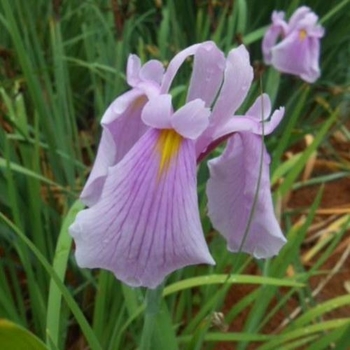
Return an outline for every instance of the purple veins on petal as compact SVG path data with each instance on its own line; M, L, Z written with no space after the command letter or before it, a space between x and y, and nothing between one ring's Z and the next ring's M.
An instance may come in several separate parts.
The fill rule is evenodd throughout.
M200 222L196 190L196 166L193 141L174 135L175 131L150 129L144 135L118 164L110 168L100 199L95 205L79 213L74 224L69 229L76 243L76 258L80 267L104 268L113 272L117 278L132 286L145 286L154 289L170 272L188 265L203 263L214 264L205 241ZM173 148L161 149L160 145L175 137L178 144ZM162 160L163 151L166 155L166 159Z
M260 136L245 132L241 132L233 135L230 139L222 155L209 161L210 177L207 184L208 208L208 215L213 225L227 240L228 249L233 252L242 251L253 255L257 258L266 258L277 254L286 241L282 233L274 213L269 180L269 158ZM263 153L260 148L264 146ZM260 164L262 165L260 174Z

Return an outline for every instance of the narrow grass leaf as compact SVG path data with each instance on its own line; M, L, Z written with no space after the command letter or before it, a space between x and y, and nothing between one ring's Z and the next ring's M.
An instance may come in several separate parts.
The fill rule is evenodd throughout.
M68 228L73 221L78 212L84 208L84 204L78 199L72 206L68 212L63 222L59 235L53 262L53 269L59 279L63 282L66 272L68 259L71 251L72 238L68 232ZM51 348L50 344L53 344L55 348L60 348L64 345L59 343L59 336L61 311L61 306L62 294L53 277L51 277L49 291L46 321L47 333L46 343L50 349Z
M53 279L60 291L67 304L71 310L80 326L92 350L102 350L102 349L83 313L62 281L45 257L25 235L22 231L17 228L4 214L0 212L0 219L2 219L18 236L28 247L30 250L39 261L50 276Z

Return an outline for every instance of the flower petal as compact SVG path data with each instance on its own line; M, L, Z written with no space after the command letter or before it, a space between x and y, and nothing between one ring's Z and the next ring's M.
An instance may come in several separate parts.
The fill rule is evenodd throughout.
M269 157L264 147L263 154L263 159L261 159L262 137L249 133L236 133L229 141L223 154L219 157L209 161L210 178L207 184L208 208L208 214L215 228L227 239L228 249L235 252L242 251L253 255L257 258L266 258L277 254L286 241L282 233L274 214L270 189L269 172ZM261 164L261 173L259 182L259 170ZM257 187L258 189L257 199L255 203Z
M250 64L249 54L246 48L242 44L239 47L230 51L227 58L223 85L218 98L215 104L211 118L211 122L215 125L218 125L234 115L236 111L240 106L246 97L253 78L253 70Z
M185 60L190 56L195 54L197 50L203 43L201 44L195 44L181 51L173 57L169 64L163 77L162 83L160 89L161 93L167 93L169 90L172 82L178 70Z
M163 76L164 72L164 68L163 64L159 61L154 59L149 61L143 65L140 71L140 79L144 81L154 82L155 84L160 86Z
M223 77L223 73L225 68L225 57L222 51L218 49L214 42L209 42L200 46L195 53L193 71L191 77L190 85L187 98L187 101L191 101L199 98L205 101L206 107L209 107L213 102L221 85Z
M260 135L267 135L273 132L275 128L279 125L284 115L285 108L283 107L276 109L270 118L271 108L271 102L269 97L267 94L263 94L256 99L256 100L246 113L244 116L236 115L231 118L224 124L217 128L216 132L213 135L214 139L218 139L233 132L248 131Z
M107 173L109 166L113 165L116 155L115 144L111 134L108 130L103 130L97 153L93 167L85 185L80 195L80 198L85 205L90 206L97 202L100 197Z
M171 95L167 94L163 94L155 97L150 100L145 106L142 112L142 119L145 124L154 128L163 129L171 129L171 122L170 118L172 114L173 110L171 99Z
M301 39L298 31L294 31L280 43L272 49L272 65L278 70L282 72L297 75L307 82L311 83L317 80L320 75L319 62L318 64L320 53L320 43L318 38L308 37Z
M224 74L224 81L210 117L210 122L209 126L204 133L200 136L196 142L196 154L198 158L207 149L208 145L217 139L216 135L217 135L225 124L229 122L236 111L240 106L246 97L253 78L253 70L250 64L249 54L246 48L242 44L239 47L230 51L226 60L226 66Z
M272 15L272 25L268 29L265 34L262 41L262 50L264 58L264 62L267 64L271 64L271 60L272 56L271 54L271 50L276 43L279 37L283 35L287 30L287 24L284 20L284 12L280 12L274 11Z
M132 86L132 87L136 86L140 79L139 78L139 74L141 67L141 63L140 59L137 55L133 54L132 54L128 56L127 67L127 72L126 77L128 85Z
M107 109L102 118L101 123L103 127L101 138L93 167L86 183L80 196L81 199L85 205L90 206L97 202L101 193L109 167L115 165L130 149L134 144L144 133L148 127L141 121L141 112L147 100L140 90L132 89L115 100Z
M257 119L258 123L269 118L271 111L271 102L269 96L265 93L264 93L256 99L254 103L245 114Z
M300 21L302 21L308 14L312 13L310 8L306 6L302 6L298 8L297 8L290 18L288 24L288 34L297 28L298 28ZM316 16L316 20L317 22L317 18Z
M76 258L80 267L102 268L112 271L116 277L131 286L143 286L155 289L170 272L185 266L202 263L214 264L203 236L198 210L196 180L196 162L193 141L182 138L177 147L172 147L168 165L160 172L164 149L160 143L165 142L166 133L174 136L175 131L150 129L118 164L110 169L100 200L94 206L79 213L70 228L70 233L74 238L76 246Z
M193 140L198 138L203 132L207 127L209 123L209 118L210 112L209 108L205 108L205 103L201 99L197 99L189 102L182 107L173 114L171 122L174 129L182 136Z
M101 124L106 126L111 123L117 119L132 105L140 98L145 95L141 89L134 88L121 95L112 102L105 112L101 119Z

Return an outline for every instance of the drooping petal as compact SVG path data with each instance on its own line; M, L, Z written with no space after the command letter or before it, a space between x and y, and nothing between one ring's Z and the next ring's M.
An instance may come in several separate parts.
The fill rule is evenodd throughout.
M207 42L199 47L196 52L194 58L194 64L187 99L189 101L199 98L205 101L206 107L210 107L213 102L221 85L223 77L223 73L225 68L225 57L222 51L218 49L214 42Z
M115 165L130 149L134 144L144 133L148 127L141 121L141 112L147 100L141 91L136 89L132 89L119 97L108 107L101 120L103 128L96 158L93 167L86 183L80 196L81 200L88 206L95 204L99 199L109 167Z
M208 208L208 214L214 227L226 238L229 250L234 252L241 251L251 254L258 258L266 258L277 254L286 241L284 237L274 214L270 189L269 172L269 157L262 143L261 137L250 133L236 133L229 141L223 154L219 157L209 161L210 178L207 184ZM257 190L257 198L255 199Z
M111 123L117 119L133 104L140 98L144 96L144 92L139 89L135 88L128 91L121 95L112 102L105 112L101 119L101 124L106 126Z
M172 126L179 134L186 138L194 140L198 138L208 126L209 122L209 118L210 112L209 108L205 108L205 103L200 99L196 99L189 102L175 112L171 120Z
M112 136L108 130L103 130L96 157L93 167L89 176L80 195L80 198L85 205L90 206L97 202L101 194L109 166L113 165L115 158L116 153L114 140L113 140Z
M105 129L108 129L112 136L115 143L115 150L116 152L115 161L113 165L120 161L146 131L148 127L141 119L142 110L147 102L146 96L142 95L133 101L123 113L119 114L117 118L112 122L106 125L103 121L101 123Z
M311 83L317 80L320 75L319 63L320 47L319 39L310 37L301 37L299 32L296 31L292 33L272 49L272 65L278 70L285 73L288 73L300 76L304 80Z
M203 263L214 264L204 239L199 216L196 188L196 162L193 141L184 139L173 130L162 130L150 129L135 145L119 163L110 169L99 201L94 206L79 213L70 228L70 233L74 238L76 246L76 258L80 267L102 268L112 271L116 277L131 286L143 286L155 289L170 272L188 265Z
M171 117L173 110L171 99L171 95L167 94L163 94L155 97L150 100L145 106L142 112L142 119L145 124L154 128L165 129L171 129Z

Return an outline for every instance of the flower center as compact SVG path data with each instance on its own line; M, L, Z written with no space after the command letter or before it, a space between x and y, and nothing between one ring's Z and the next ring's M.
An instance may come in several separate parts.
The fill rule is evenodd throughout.
M307 34L306 30L303 29L299 31L299 38L302 42L305 38L306 40Z
M156 148L160 154L159 176L161 175L169 168L171 161L177 154L179 150L181 145L181 141L183 140L182 136L175 131L171 129L164 129L160 131L159 138L156 145Z

